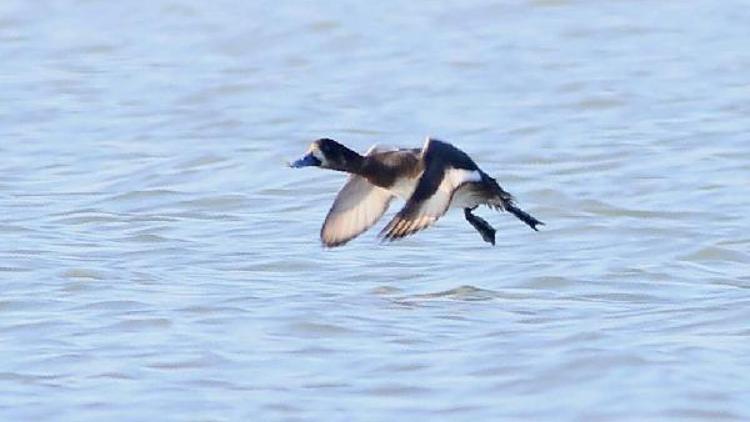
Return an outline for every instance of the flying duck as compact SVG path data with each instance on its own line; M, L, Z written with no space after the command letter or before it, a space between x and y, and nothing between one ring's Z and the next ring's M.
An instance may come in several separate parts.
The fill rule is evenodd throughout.
M289 164L293 168L313 166L350 173L349 179L339 192L325 220L320 233L322 243L327 247L340 246L355 238L376 223L385 212L394 196L406 200L405 205L381 231L379 237L391 241L410 235L430 226L451 208L463 208L465 218L479 233L485 241L494 245L496 230L484 219L471 213L480 205L509 212L535 230L543 223L516 206L513 196L502 188L494 179L481 170L467 154L449 143L428 137L422 149L397 149L372 146L364 156L331 139L322 138L313 142L304 157Z

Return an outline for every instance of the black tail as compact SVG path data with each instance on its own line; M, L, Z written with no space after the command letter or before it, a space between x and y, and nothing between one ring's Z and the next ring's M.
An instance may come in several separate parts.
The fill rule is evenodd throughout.
M505 205L505 210L506 210L531 227L533 230L538 231L536 225L544 225L544 223L540 221L526 212L517 207L514 204L510 203Z

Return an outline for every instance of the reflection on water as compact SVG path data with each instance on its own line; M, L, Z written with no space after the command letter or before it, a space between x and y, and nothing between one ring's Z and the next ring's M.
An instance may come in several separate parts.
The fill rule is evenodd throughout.
M0 3L0 157L0 275L2 279L0 373L2 419L258 419L385 419L401 416L452 419L749 419L750 237L748 78L750 28L742 1L673 3L540 1L395 3L155 2L140 4L70 0L46 4L44 14L31 2ZM364 152L373 143L420 146L427 134L450 140L464 149L547 225L536 234L510 216L480 209L479 214L498 228L497 247L485 245L459 214L445 216L434 228L395 244L379 245L373 230L341 249L323 250L317 239L320 224L344 177L329 171L290 171L283 164L301 153L313 137L330 136Z

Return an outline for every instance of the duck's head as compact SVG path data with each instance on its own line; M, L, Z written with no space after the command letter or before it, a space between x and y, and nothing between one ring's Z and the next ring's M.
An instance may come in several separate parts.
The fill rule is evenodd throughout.
M290 167L297 168L312 166L343 171L349 171L354 161L361 156L343 145L329 138L322 138L313 142L308 149L306 155L300 159L293 162L289 163Z

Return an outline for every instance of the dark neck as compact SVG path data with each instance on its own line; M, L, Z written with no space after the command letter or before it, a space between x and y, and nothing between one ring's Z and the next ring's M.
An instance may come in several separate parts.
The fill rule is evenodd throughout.
M343 146L338 152L338 157L336 157L337 166L333 169L350 173L362 175L365 160L363 156L354 151Z
M362 156L356 152L344 147L340 152L339 161L340 165L336 166L335 170L343 171L361 176L365 178L373 184L380 187L387 188L392 186L396 179L396 174L392 168L368 156Z

